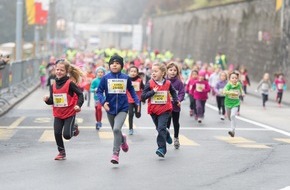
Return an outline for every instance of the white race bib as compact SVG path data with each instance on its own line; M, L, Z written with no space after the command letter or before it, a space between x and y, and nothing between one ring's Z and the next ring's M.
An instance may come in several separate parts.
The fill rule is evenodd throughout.
M135 91L138 92L136 91L140 91L140 82L138 82L132 81L132 86L133 86Z
M111 94L126 94L127 84L127 79L108 79L108 93Z
M197 92L201 92L205 89L205 85L203 84L201 84L197 83L196 86L196 90Z
M154 104L165 104L167 103L167 99L168 91L158 91L153 95L155 96L151 97L151 103Z
M57 94L53 94L53 99L54 107L66 107L68 106L67 95L66 93L59 93Z

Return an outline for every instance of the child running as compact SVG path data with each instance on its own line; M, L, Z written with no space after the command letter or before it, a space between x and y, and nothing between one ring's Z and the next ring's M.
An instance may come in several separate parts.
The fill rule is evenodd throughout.
M128 143L127 145L126 135L122 134L122 127L126 118L128 111L128 98L125 92L128 90L134 100L137 107L138 105L137 111L140 112L140 103L133 86L131 80L128 75L121 72L124 65L123 58L118 55L115 55L110 58L109 63L109 68L110 72L101 78L100 84L97 90L97 95L99 100L103 106L106 111L109 122L113 131L114 137L113 150L113 154L111 159L111 163L115 164L119 164L119 160L120 146L123 151L127 152L129 148ZM103 94L103 93L105 93L105 98Z
M196 104L197 117L198 123L202 123L203 118L204 120L205 106L206 102L208 98L208 93L210 92L210 88L209 84L207 80L205 80L205 71L201 70L200 70L198 74L198 80L193 84L192 91L191 93L193 94Z
M278 105L280 108L281 106L282 99L283 95L283 92L286 88L286 82L284 78L284 74L282 73L278 74L278 75L274 82L277 92L276 101L277 99Z
M271 88L271 82L269 77L269 73L265 73L262 80L259 83L257 87L256 91L259 91L260 89L262 96L262 101L263 107L265 110L266 106L266 102L268 101L268 95Z
M68 75L72 76L77 82L82 74L81 71L72 65L66 60L61 59L56 62L55 75L56 73L55 83L50 86L50 95L43 98L44 102L49 105L53 105L54 125L54 133L57 146L59 153L55 158L55 160L62 160L66 159L66 154L62 136L68 140L73 136L78 136L79 132L77 125L75 125L75 119L76 113L80 111L84 101L83 94L82 92L76 84L76 83L71 80Z
M100 102L96 93L97 89L99 86L101 79L105 74L106 71L104 67L98 66L95 71L96 75L96 78L94 79L93 80L90 87L90 92L94 92L95 110L96 128L96 130L99 130L102 126L102 104Z
M194 116L197 121L197 117L196 112L197 114L196 108L196 104L193 93L192 92L192 87L194 83L198 80L198 72L197 70L193 70L192 69L190 78L186 86L186 92L188 93L190 104L190 116Z
M128 72L128 74L132 82L132 84L137 95L140 102L142 92L144 88L144 84L141 78L140 76L139 78L139 71L137 67L133 65L134 66L129 67ZM134 100L131 96L129 92L127 91L128 100L129 106L128 118L129 128L129 135L133 135L134 131L133 130L133 120L134 112L137 119L141 117L141 103L139 106L140 106L140 110L138 113L138 107L134 102Z
M223 94L223 90L225 86L227 83L227 75L223 70L220 74L220 79L217 83L214 89L215 90L216 98L217 105L219 114L220 115L220 119L223 120L225 119L225 104L224 106L225 95Z
M180 79L180 70L177 64L173 63L169 63L167 66L167 77L170 81L172 85L175 89L178 97L178 101L181 102L184 100L185 92L184 85L182 81ZM171 124L171 117L172 119L174 130L174 146L177 150L180 146L179 139L179 133L180 125L179 121L181 108L177 105L172 102L173 109L171 114L169 117L167 128L169 129Z
M169 93L171 94L174 104L180 106L176 92L172 85L170 81L165 79L166 72L166 68L165 64L161 63L154 63L152 67L152 71L151 78L146 84L143 92L141 96L141 101L143 102L148 98L148 114L150 114L153 121L156 127L157 132L158 130L157 141L158 148L155 153L160 157L164 157L167 151L166 146L166 141L168 144L172 144L172 139L168 130L167 129L167 123L171 113L172 109L172 105Z
M240 107L240 96L244 96L244 93L242 88L242 84L238 81L239 79L239 74L235 72L233 72L229 74L229 81L226 85L223 91L223 92L225 95L225 104L227 115L227 116L231 122L231 130L227 133L232 137L236 136L235 135L236 121L236 117L238 110L239 105Z

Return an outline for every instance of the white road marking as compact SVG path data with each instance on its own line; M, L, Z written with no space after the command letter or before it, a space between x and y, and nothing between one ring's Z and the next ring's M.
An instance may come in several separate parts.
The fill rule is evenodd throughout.
M244 118L240 116L237 116L237 120L238 119L245 122L250 123L257 126L261 127L268 130L274 131L276 132L290 137L290 133L283 130L272 127L265 124L260 123L249 119ZM218 110L215 106L208 104L206 104L206 106L214 110L218 111Z

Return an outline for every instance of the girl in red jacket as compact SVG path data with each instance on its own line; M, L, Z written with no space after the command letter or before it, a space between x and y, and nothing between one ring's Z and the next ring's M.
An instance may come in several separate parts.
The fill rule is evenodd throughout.
M144 88L144 85L142 80L139 76L139 71L137 67L135 66L131 66L128 70L128 74L131 79L134 89L140 101L141 99L141 95ZM128 90L126 93L127 93L129 106L128 114L129 130L129 135L133 135L133 120L134 112L137 119L141 117L141 102L140 105L140 109L139 113L137 110L138 110L133 98L132 97Z
M53 105L54 125L54 133L57 146L59 153L55 158L55 160L62 160L66 159L66 154L62 136L68 140L73 136L77 136L79 133L77 126L75 123L75 119L76 113L80 111L84 101L83 94L79 87L75 84L79 81L82 72L65 60L61 59L56 62L56 66L55 70L56 77L55 82L50 88L50 95L43 98L46 104ZM75 81L70 80L71 76Z
M197 81L193 84L192 89L192 93L196 102L196 109L197 113L198 123L201 123L203 118L204 118L205 106L206 101L208 98L208 92L210 92L210 87L208 83L209 82L205 80L205 72L201 70L200 72L199 70L199 76Z
M167 129L167 123L170 115L173 108L169 94L171 94L174 104L180 106L180 102L178 100L177 94L175 90L170 81L165 79L166 71L167 70L165 64L159 63L155 63L152 67L152 71L151 80L148 81L141 96L141 101L143 102L148 98L148 114L150 114L158 132L157 141L158 148L155 153L160 157L164 157L167 151L166 146L166 141L168 144L172 144L172 139L168 130Z

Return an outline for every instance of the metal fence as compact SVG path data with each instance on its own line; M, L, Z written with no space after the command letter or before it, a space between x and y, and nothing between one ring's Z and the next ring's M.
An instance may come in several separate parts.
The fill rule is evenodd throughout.
M25 93L28 93L30 88L38 86L40 84L39 73L39 67L44 59L43 58L39 58L37 59L33 59L20 61L11 63L6 65L4 69L0 70L0 110L3 105L9 104L10 99L16 98Z

